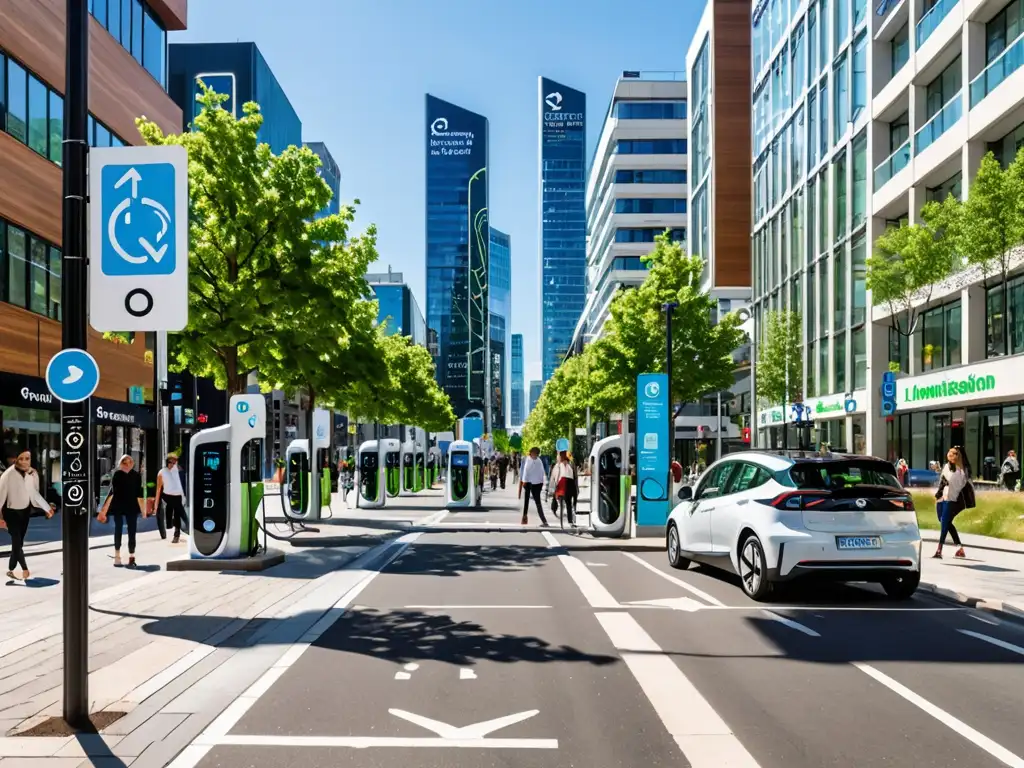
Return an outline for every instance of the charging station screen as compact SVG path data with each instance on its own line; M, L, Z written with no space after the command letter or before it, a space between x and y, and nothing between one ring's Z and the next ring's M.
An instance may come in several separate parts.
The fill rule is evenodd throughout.
M451 460L451 465L454 467L469 467L469 456L465 453L453 453Z
M201 445L196 453L197 465L192 471L196 471L194 515L195 519L194 530L196 547L203 555L211 555L216 552L225 533L228 513L229 445L226 441Z

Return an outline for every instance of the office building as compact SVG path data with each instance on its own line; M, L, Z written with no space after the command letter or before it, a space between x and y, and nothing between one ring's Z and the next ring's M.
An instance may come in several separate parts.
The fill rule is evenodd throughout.
M185 121L189 124L202 109L195 97L200 92L199 79L208 87L229 97L222 106L237 116L242 117L242 107L246 102L253 101L259 104L264 121L258 135L259 142L268 143L275 154L279 154L291 145L301 146L302 140L301 121L284 91L255 43L235 43L177 43L169 46L169 94L184 112Z
M719 320L735 310L749 307L751 295L750 203L751 199L751 131L750 88L751 32L749 0L708 0L686 57L688 93L689 204L687 213L689 253L703 258L702 289L709 292L717 302L716 316ZM708 462L716 458L720 438L723 453L748 447L743 439L751 418L750 346L745 344L733 354L738 364L734 385L726 391L709 395L698 402L685 404L676 424L676 453L685 465L698 458L694 440L708 443L702 453Z
M530 382L529 397L529 410L526 417L528 417L530 412L532 412L539 400L545 384L539 380L533 380Z
M523 334L511 334L511 385L510 414L511 426L516 427L521 426L525 420L523 348Z
M685 242L687 219L687 84L683 73L647 73L625 71L616 84L590 169L586 191L587 229L587 302L574 332L573 351L577 352L603 332L612 299L620 288L640 285L647 275L641 257L653 250L655 237L670 229L672 239Z
M566 355L586 300L586 97L583 93L544 77L538 77L538 123L540 151L539 184L540 214L542 373L544 383L549 379Z
M490 227L489 273L490 335L492 411L492 429L503 429L507 427L508 399L508 367L509 329L511 325L511 240L510 235Z
M340 213L340 169L324 142L306 142L305 146L315 153L320 158L322 165L318 172L331 189L332 197L328 205L318 213L317 218L328 215Z
M488 218L488 123L487 118L427 94L426 99L425 146L426 176L426 283L427 327L437 335L435 362L438 383L449 396L457 417L483 416L487 387L486 374L489 310L488 286L489 280L488 255L490 240Z
M59 497L53 484L60 481L60 411L43 378L50 357L61 347L62 193L65 63L63 55L66 25L65 3L60 0L0 0L0 269L0 329L0 429L5 459L25 445L43 479L42 492L55 502ZM167 31L186 28L187 1L122 3L92 0L88 19L90 40L88 142L103 147L144 144L134 122L143 113L169 134L182 131L182 111L166 93ZM154 392L153 335L139 333L130 344L114 344L89 328L88 347L103 373L91 403L96 445L96 495L121 454L130 453L150 480L158 468Z
M404 275L390 270L386 273L369 273L365 276L379 304L378 324L383 325L389 335L395 334L409 336L415 345L427 346L427 340L425 319L412 291L404 281Z

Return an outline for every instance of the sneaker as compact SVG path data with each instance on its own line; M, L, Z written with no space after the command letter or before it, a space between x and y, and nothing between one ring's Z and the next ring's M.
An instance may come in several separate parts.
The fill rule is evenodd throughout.
M180 538L177 536L175 536L172 540L171 544L179 544L180 542Z
M137 565L136 560L134 556L130 556L128 564L128 568L133 569L137 568Z
M955 553L954 557L960 559L965 559L966 555L963 547L960 547Z

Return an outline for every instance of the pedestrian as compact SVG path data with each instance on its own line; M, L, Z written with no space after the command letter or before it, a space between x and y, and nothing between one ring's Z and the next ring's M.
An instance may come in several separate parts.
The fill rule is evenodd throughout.
M498 455L498 465L500 485L501 489L505 489L506 485L506 478L510 463L508 455L501 451Z
M497 458L492 458L489 463L489 473L491 488L492 492L497 489L499 474L498 463Z
M521 462L518 451L514 451L512 455L511 467L513 472L513 483L519 483L520 467Z
M178 466L178 458L176 454L170 452L166 458L165 467L158 472L154 505L155 514L160 514L160 500L164 501L166 514L165 518L167 527L173 527L174 533L172 544L179 544L181 527L185 518L185 513L183 503L183 487Z
M128 533L129 568L136 568L136 560L135 556L138 519L141 514L143 518L147 517L144 502L141 476L134 468L134 459L126 453L121 458L111 480L111 490L98 517L99 523L107 523L108 514L114 515L114 567L122 567L121 550L123 531L126 525Z
M966 464L963 449L954 445L947 453L947 463L942 469L939 487L936 497L936 510L940 525L940 536L938 546L933 558L942 559L942 551L947 535L951 535L954 545L958 547L954 556L960 560L966 557L958 532L953 522L956 516L967 507L968 495L974 491L970 484L969 468Z
M1016 490L1016 484L1020 477L1021 468L1014 449L1007 452L1007 456L1001 466L1000 476L1002 483L1007 490L1012 491Z
M901 486L906 487L908 481L909 467L905 459L901 457L897 460L896 467L897 476Z
M572 497L574 481L574 470L566 451L560 451L556 461L552 467L548 485L548 498L554 497L553 511L557 512L560 520L567 516L570 526L575 525L575 517L572 502Z
M39 487L39 475L31 466L31 452L27 450L18 453L14 462L0 476L0 527L8 530L12 543L8 569L6 576L10 579L15 579L14 568L20 564L22 571L21 580L28 581L31 577L24 552L25 541L33 508L44 509L47 519L52 518L56 508L41 495Z
M542 526L547 527L548 525L541 502L541 493L545 480L544 466L540 459L540 448L532 447L520 470L520 482L518 495L522 498L524 487L526 491L521 524L526 525L528 521L528 514L531 497L535 502Z

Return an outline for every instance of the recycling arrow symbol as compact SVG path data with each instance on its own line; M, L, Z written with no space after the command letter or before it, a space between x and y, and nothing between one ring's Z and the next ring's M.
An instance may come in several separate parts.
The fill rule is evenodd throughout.
M147 255L135 256L124 249L116 235L116 226L123 213L125 225L130 225L132 216L131 207L132 201L139 198L139 183L142 177L133 166L120 179L114 186L116 190L130 182L130 196L122 200L114 209L108 221L108 235L111 246L120 257L131 264L144 264L148 258L159 264L167 253L168 244L159 245L169 230L171 216L161 203L143 195L140 201L142 205L153 209L160 221L160 228L155 237L156 247L145 237L138 237L138 243Z

